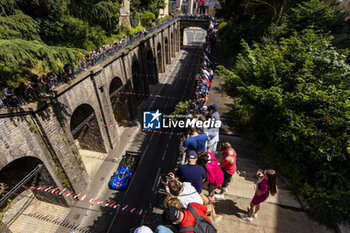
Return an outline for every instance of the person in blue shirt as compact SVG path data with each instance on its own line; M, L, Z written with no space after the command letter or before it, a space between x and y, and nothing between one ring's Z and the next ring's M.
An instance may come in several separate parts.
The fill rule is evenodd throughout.
M195 189L200 195L202 192L202 186L203 182L206 178L206 174L204 169L203 167L196 164L198 158L197 153L193 150L192 150L187 153L187 164L180 165L176 173L176 174L181 182L190 182Z
M185 152L186 150L190 151L191 150L195 150L196 152L198 145L198 141L197 143L196 137L198 136L197 129L193 127L190 127L188 130L188 135L189 135L186 139L184 138L181 139L181 143L180 144L179 149L181 152Z
M198 132L197 130L198 135L196 137L197 143L197 147L196 151L202 151L206 152L207 150L207 142L209 138L207 134L203 133L198 133Z

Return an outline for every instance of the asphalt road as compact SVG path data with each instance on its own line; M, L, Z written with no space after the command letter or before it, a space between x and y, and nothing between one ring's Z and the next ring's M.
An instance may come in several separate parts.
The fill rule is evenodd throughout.
M101 201L108 200L123 204L127 204L132 207L150 211L150 201L157 186L159 176L172 170L176 164L179 156L178 146L180 141L180 137L176 135L163 135L160 141L157 133L141 132L130 129L125 131L121 138L120 145L117 149L108 155L108 159L101 166L85 191L90 196L100 197ZM159 84L153 88L153 94L178 98L185 100L193 98L195 90L195 77L198 73L200 69L201 42L204 41L206 33L198 29L186 29L184 34L185 38L185 45L162 76ZM79 224L79 229L72 229L68 227L61 226L57 228L56 233L69 232L99 232L107 233L111 232L124 233L128 233L132 229L139 226L143 221L143 215L137 215L118 209L106 208L99 205L94 205L84 201L79 201L71 210L66 218L67 222ZM120 159L125 149L132 151L137 151L141 152L141 158L139 164L127 189L122 191L112 190L108 188L108 183L111 176L119 164L107 161L114 158ZM179 100L174 100L155 98L156 99L149 98L142 103L138 110L140 114L144 111L150 111L159 109L162 114L171 114ZM180 131L172 130L176 133Z

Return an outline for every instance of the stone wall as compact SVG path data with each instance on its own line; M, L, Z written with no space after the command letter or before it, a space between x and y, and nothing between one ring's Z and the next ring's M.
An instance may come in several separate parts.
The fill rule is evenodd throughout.
M117 120L119 112L127 112L123 118L130 120L137 118L136 107L144 97L138 98L134 95L127 95L119 99L110 96L112 82L118 82L117 86L122 90L135 92L135 83L139 86L139 91L145 94L149 93L149 85L158 83L158 74L165 71L166 66L180 49L180 36L183 28L191 26L200 26L206 29L208 22L187 20L183 21L176 20L171 24L160 29L127 49L121 51L92 68L80 74L73 80L55 89L50 95L43 97L39 103L24 107L18 108L0 109L0 170L15 160L27 156L39 159L45 166L52 182L59 187L65 186L73 191L84 191L87 183L87 173L80 156L78 145L74 140L79 141L80 147L107 153L119 146L120 134L117 127L109 127L122 123ZM165 52L165 37L168 41L168 53ZM137 72L133 72L133 66L138 63ZM85 122L84 118L92 114L92 118ZM91 130L88 123L95 124ZM118 107L118 102L125 102ZM156 51L160 44L160 52ZM71 132L77 128L76 132Z

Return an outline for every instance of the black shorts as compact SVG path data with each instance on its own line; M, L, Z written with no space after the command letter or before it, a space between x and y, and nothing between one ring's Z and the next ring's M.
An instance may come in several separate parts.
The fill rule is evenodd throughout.
M224 168L222 168L222 169L224 176L224 180L222 184L222 187L227 187L227 186L231 179L232 175L226 172Z

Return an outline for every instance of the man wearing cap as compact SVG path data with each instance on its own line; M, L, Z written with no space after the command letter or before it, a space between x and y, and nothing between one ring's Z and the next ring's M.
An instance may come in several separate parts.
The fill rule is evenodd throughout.
M208 115L208 107L207 106L203 106L199 109L201 110L201 113L206 119Z
M162 216L164 220L178 226L181 230L181 227L191 227L195 226L196 221L194 216L192 214L188 209L182 210L179 209L173 206L168 207L170 208L165 209ZM206 218L210 223L211 221L208 216L204 215L208 210L208 208L204 205L197 203L190 203L190 204L198 215L199 216ZM188 232L191 233L193 232Z
M187 152L187 164L180 165L177 172L177 176L178 176L181 182L190 182L199 194L201 194L203 181L206 179L206 175L205 171L203 167L196 164L198 158L197 154L194 150Z

